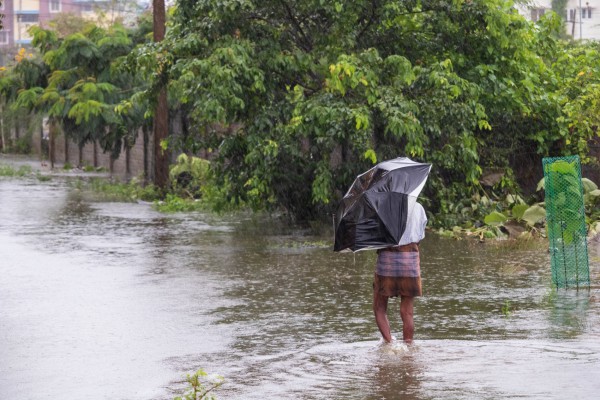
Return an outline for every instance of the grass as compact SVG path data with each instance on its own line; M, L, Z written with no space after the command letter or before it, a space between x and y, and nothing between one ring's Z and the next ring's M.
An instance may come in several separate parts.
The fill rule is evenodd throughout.
M143 186L140 179L133 179L128 183L124 183L110 180L100 177L97 178L79 179L74 183L74 187L86 193L89 200L94 201L135 202L139 200L153 202L157 211L164 213L192 212L199 211L207 211L211 209L207 202L201 199L196 199L184 197L172 193L168 193L163 197L162 192L152 184Z
M20 168L15 168L11 166L7 165L0 164L0 177L23 177L31 174L32 170L31 166L25 165L18 167Z
M79 179L73 182L73 187L84 192L91 194L92 200L99 201L128 202L134 202L139 200L148 201L154 201L159 198L159 194L154 185L149 185L143 186L139 179L133 179L127 183L108 180L104 178L92 178L90 179Z
M174 193L165 193L152 184L144 185L141 179L135 178L128 182L121 182L101 177L86 177L76 179L71 181L71 186L79 191L90 201L121 202L135 202L139 200L150 202L154 202L154 206L159 212L168 213L203 211L212 210L217 207L209 205L215 194L210 192L200 200ZM22 177L34 174L32 167L27 165L16 168L9 165L0 164L0 177ZM51 181L51 176L37 172L35 176L41 182ZM215 210L217 212L229 211L235 207L225 203L222 207ZM101 172L103 169L85 166L83 172ZM72 165L67 163L63 166L65 170L71 169Z
M101 177L91 177L89 178L81 178L71 181L71 186L75 189L81 191L83 195L91 201L120 202L135 202L139 200L150 202L154 202L154 207L159 211L165 213L204 211L211 209L207 201L184 197L171 193L165 194L152 184L144 185L141 179L134 178L129 182L121 182ZM0 164L0 177L24 177L34 174L31 166L25 165L18 168L8 165ZM35 175L39 182L45 182L51 180L51 176L37 172ZM90 166L86 166L82 169L86 172L95 172L101 170ZM67 163L64 167L67 171L73 167Z
M188 212L199 211L203 211L207 210L206 204L200 200L186 198L182 198L176 195L169 193L163 201L156 201L155 205L158 211L165 213Z
M135 202L139 200L153 202L156 209L161 212L166 213L205 211L209 209L204 201L190 198L184 198L172 193L168 193L163 198L161 191L153 185L143 185L140 179L133 179L127 183L120 182L100 177L96 178L88 178L78 179L71 185L76 189L80 190L91 201L126 202Z
M37 174L36 172L36 178L41 182L46 182L51 180L51 177L47 175L44 175L38 172Z
M508 300L506 300L502 307L502 313L505 317L509 317L512 313L512 309L511 302Z
M327 248L331 247L331 243L327 241L323 240L316 240L312 241L295 241L287 242L277 245L272 246L275 248L289 248L295 249L318 248Z
M224 384L224 377L217 375L210 375L201 369L191 375L187 375L186 380L188 385L182 396L178 396L173 400L216 400L217 398L212 392Z

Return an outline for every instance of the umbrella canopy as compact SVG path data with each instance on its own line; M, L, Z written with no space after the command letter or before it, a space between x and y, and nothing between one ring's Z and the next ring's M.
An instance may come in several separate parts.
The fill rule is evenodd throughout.
M393 246L399 243L417 198L425 183L431 168L431 164L419 163L404 157L398 157L378 164L366 172L358 176L342 200L336 214L334 251L355 251Z

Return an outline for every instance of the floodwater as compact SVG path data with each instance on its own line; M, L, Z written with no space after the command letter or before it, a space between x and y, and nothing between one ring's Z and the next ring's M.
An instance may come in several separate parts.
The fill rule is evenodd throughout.
M371 310L374 253L334 254L328 234L319 235L264 217L215 216L197 213L168 215L155 212L149 204L92 202L65 179L56 177L43 183L33 178L0 178L0 399L90 399L131 400L172 399L185 388L184 376L199 369L225 377L225 384L213 393L221 399L596 399L600 390L600 290L558 290L551 288L548 252L544 244L480 244L473 240L442 239L430 232L421 246L424 295L415 302L415 344L381 346ZM592 282L597 285L600 278L600 253L598 241L590 244ZM390 302L390 316L394 334L401 335L397 301Z

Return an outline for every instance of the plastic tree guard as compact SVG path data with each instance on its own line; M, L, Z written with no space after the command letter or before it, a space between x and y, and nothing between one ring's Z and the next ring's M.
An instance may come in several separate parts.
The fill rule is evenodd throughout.
M580 160L578 156L543 158L547 229L550 251L552 275L552 280L557 288L582 287L589 287L590 283L589 264L587 246L587 237Z

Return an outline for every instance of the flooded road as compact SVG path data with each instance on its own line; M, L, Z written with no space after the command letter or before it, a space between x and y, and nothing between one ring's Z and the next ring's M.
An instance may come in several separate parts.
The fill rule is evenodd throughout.
M370 310L375 253L333 254L329 235L317 235L267 218L158 213L148 204L92 202L61 177L43 183L33 178L0 178L0 399L117 399L130 400L171 399L184 389L183 376L200 368L224 376L226 383L215 394L222 399L596 399L600 390L600 290L558 291L551 288L549 258L545 244L480 244L470 240L454 241L429 234L421 246L424 296L415 302L415 345L378 346L379 335ZM600 282L600 249L597 241L590 245L592 283ZM392 333L401 337L397 300L390 303Z

